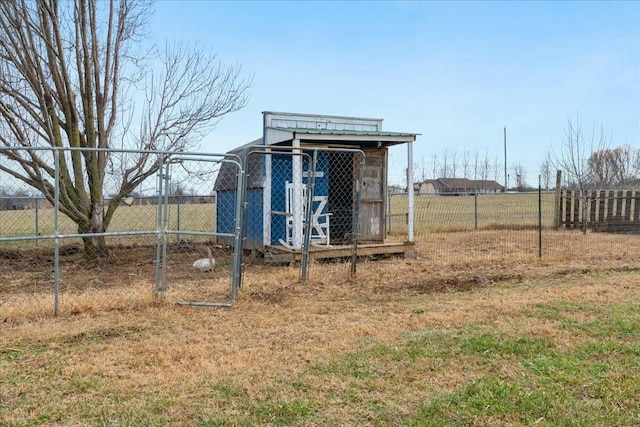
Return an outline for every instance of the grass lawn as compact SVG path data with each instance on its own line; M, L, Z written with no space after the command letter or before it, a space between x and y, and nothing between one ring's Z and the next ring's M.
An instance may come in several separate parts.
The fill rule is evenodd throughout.
M449 197L441 196L415 196L415 232L469 230L474 229L477 221L478 229L534 227L538 225L538 193L522 193L516 194L481 195L476 199L472 196ZM37 234L48 235L53 233L54 209L41 207L38 212L38 223L36 228L36 210L8 211L0 211L0 237L31 236ZM184 204L169 206L169 229L176 230L203 231L216 231L216 204ZM156 205L119 206L109 227L109 232L126 231L147 231L156 229L157 215ZM392 234L399 235L407 232L406 220L407 204L407 196L393 195L391 200L388 228ZM543 227L548 228L553 226L554 198L553 193L544 193L542 199ZM59 215L61 234L77 232L75 224L64 215Z
M421 260L388 260L364 263L353 281L332 273L331 264L305 284L297 282L296 268L274 268L248 273L240 299L233 309L188 308L166 304L131 309L4 322L0 336L0 425L118 425L251 426L255 425L540 426L640 426L640 270L634 260L594 265L564 260L492 265L467 259L447 267L435 267Z
M415 220L415 229L417 233L432 231L452 231L467 230L478 229L523 228L535 228L538 224L539 199L537 191L528 193L490 194L474 196L416 196L414 204ZM389 221L387 226L393 234L399 234L406 233L407 196L395 195L391 197ZM546 192L541 195L540 206L542 214L542 227L547 228L554 226L554 193Z

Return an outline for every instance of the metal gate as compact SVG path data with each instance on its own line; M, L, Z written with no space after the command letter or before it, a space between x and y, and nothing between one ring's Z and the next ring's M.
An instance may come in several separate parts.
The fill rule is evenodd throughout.
M222 166L231 171L239 192L244 188L241 164L239 157L223 154L50 147L0 147L0 188L3 194L20 196L20 203L12 202L16 210L0 210L0 272L5 279L0 285L0 305L2 319L41 316L50 312L55 315L140 307L155 303L160 298L167 302L197 305L229 306L233 304L240 284L241 246L241 201L220 211L213 187ZM103 210L114 209L107 231L99 233L82 232L71 216L69 199L70 189L68 180L73 154L82 153L84 158L100 155L108 161L101 198ZM19 160L37 158L43 166L38 175L46 189L46 195L33 189L10 172L21 168ZM121 188L121 178L131 164L142 165L150 171L115 204L110 196ZM106 239L109 255L95 260L87 260L82 252L85 239ZM221 216L233 225L228 231L215 228Z
M158 236L156 248L156 281L154 292L161 294L170 301L184 305L207 306L230 306L234 304L241 279L242 252L240 243L241 229L241 196L231 205L220 206L213 186L221 169L231 170L236 188L243 188L243 174L239 158L227 155L191 155L172 155L165 164L158 177L161 197L158 213ZM222 230L218 229L219 215L232 225L230 229ZM185 191L190 192L190 204L183 204ZM205 221L194 221L197 216Z
M244 170L246 175L243 204L245 214L243 220L243 249L263 254L266 262L283 263L300 263L300 278L305 281L311 266L321 262L349 260L348 267L351 274L356 273L357 245L359 240L361 195L365 157L363 151L354 149L333 149L308 146L300 148L281 146L253 146L244 157Z

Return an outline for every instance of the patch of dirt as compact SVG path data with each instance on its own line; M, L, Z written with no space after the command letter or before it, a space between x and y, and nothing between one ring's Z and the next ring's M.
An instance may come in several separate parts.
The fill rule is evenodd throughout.
M146 329L138 326L110 326L112 327L96 328L64 336L60 338L60 344L73 345L99 342L103 343L111 341L117 338L126 337L134 337L140 335Z
M275 287L271 289L248 290L244 296L254 302L259 302L271 304L276 304L280 305L284 303L291 294L295 291L293 286L284 286L280 287Z
M484 274L480 275L462 276L438 277L424 276L418 283L406 283L398 285L375 286L375 291L381 293L411 292L418 294L428 294L446 292L463 292L475 290L501 282L510 282L519 283L523 281L523 277L521 274L507 275L499 275Z
M131 245L110 245L110 257L93 260L83 259L81 247L77 245L61 246L59 253L59 259L61 283L61 289L65 291L81 291L106 287L128 287L134 278L138 278L153 282L155 275L155 246L135 244ZM53 248L5 249L0 252L0 259L10 261L0 263L0 277L11 278L0 283L0 294L22 292L27 288L31 292L51 292L54 263ZM205 243L200 244L182 243L169 245L168 252L169 278L175 281L193 273L192 264L196 259L206 256L208 247L214 248L217 270L223 270L230 267L231 256L218 246Z

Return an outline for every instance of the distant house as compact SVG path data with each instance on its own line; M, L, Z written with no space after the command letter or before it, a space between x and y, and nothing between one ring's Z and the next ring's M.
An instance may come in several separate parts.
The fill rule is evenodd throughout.
M417 194L426 195L431 194L450 195L471 194L480 193L480 194L504 192L504 187L494 180L472 180L465 178L439 178L427 180L414 184L414 190Z
M396 195L407 194L405 187L403 187L396 185L389 185L387 190L388 194L392 195Z
M35 204L35 199L29 196L21 195L12 195L0 194L0 210L25 210L34 208Z

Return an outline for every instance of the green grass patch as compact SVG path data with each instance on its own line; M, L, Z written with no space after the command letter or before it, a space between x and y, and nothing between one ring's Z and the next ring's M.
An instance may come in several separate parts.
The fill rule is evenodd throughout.
M514 423L531 424L549 414L553 404L553 397L543 391L524 387L519 384L494 376L488 376L470 382L452 393L445 394L429 403L421 403L416 412L405 424L412 426L466 426L480 424Z
M487 322L462 324L447 330L425 330L408 333L395 340L366 339L353 345L354 350L315 362L289 376L281 374L268 378L252 379L242 375L217 378L205 375L186 381L172 381L170 387L157 385L123 390L111 376L98 373L82 375L71 373L67 355L79 349L90 351L92 347L108 345L111 339L125 337L133 345L150 331L130 326L92 328L80 334L64 336L48 343L57 345L55 352L43 346L8 344L0 351L0 419L0 424L16 426L46 424L119 425L284 426L332 425L463 426L529 425L544 426L583 426L640 425L640 305L634 303L596 306L576 302L552 301L523 311L497 326ZM545 332L530 327L541 320L554 322L562 332L563 343L559 344L553 328ZM260 387L253 387L252 381L259 381ZM21 415L11 415L13 411L21 411Z

